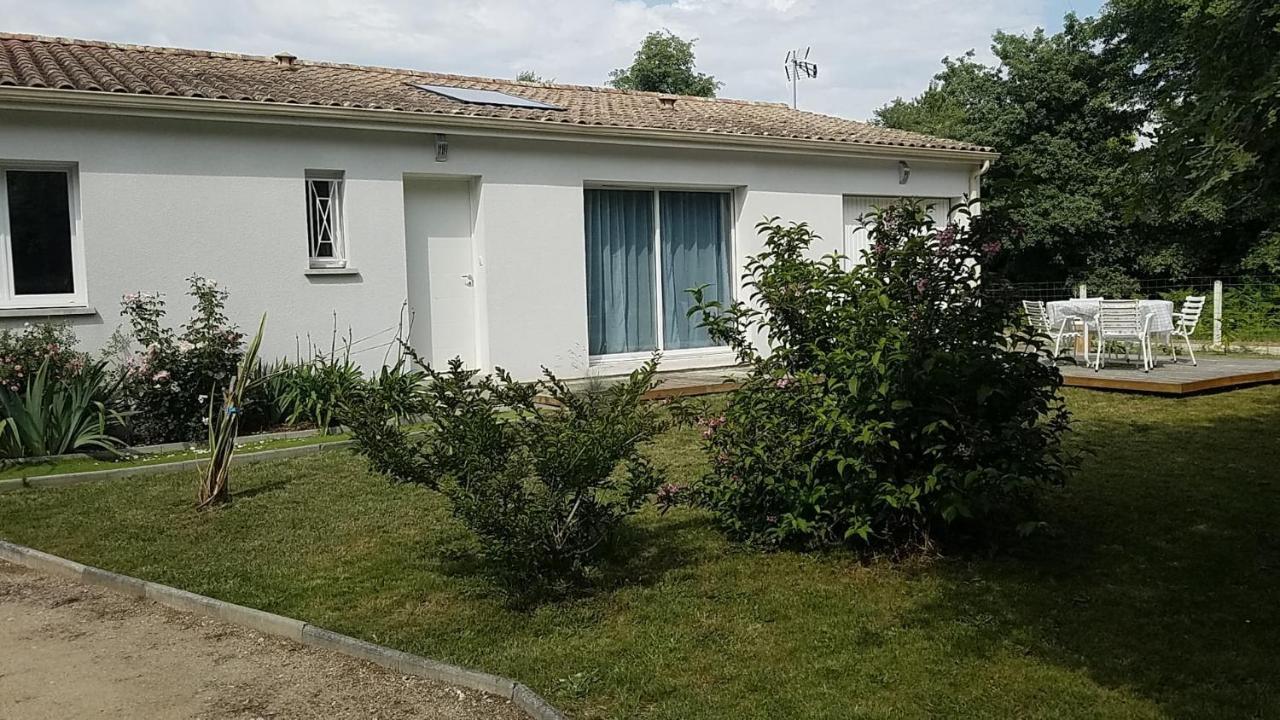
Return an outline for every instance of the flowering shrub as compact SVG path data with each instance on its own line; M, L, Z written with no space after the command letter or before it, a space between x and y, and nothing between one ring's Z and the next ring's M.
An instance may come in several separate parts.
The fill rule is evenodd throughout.
M816 237L806 225L760 224L766 248L746 266L754 304L706 302L694 291L703 322L715 339L732 347L751 372L722 413L702 418L703 437L713 469L688 491L670 490L710 509L733 536L759 544L809 547L843 543L895 550L921 547L960 524L981 530L996 518L1018 518L1038 488L1062 481L1069 467L1060 442L1069 418L1059 396L1060 373L1024 347L1039 345L999 280L1000 230L990 218L974 216L968 226L936 227L922 206L907 204L874 213L867 221L872 247L851 270L836 255L813 261L806 252ZM767 333L768 353L759 352L752 341L758 332Z
M394 479L439 489L448 497L454 514L478 537L486 568L517 603L565 591L585 578L602 559L609 541L626 517L635 512L658 487L662 478L641 453L640 447L665 427L656 409L641 398L653 386L657 360L651 361L624 381L599 392L574 393L547 371L545 382L517 383L504 372L478 379L455 359L445 373L423 366L428 379L425 412L434 427L419 443L411 440L380 393L394 392L397 384L369 385L352 406L350 422L357 445L374 469ZM534 402L539 395L546 395L553 409Z
M195 439L204 432L209 399L233 378L242 353L242 334L229 322L224 310L228 293L212 280L193 275L188 280L194 304L191 319L177 332L164 324L165 302L160 294L135 292L123 296L121 313L131 325L134 342L142 348L126 357L123 367L125 395L132 410L131 432L136 442L163 442Z
M78 341L72 328L66 323L27 323L20 329L0 329L0 387L16 393L21 391L30 377L34 376L41 366L45 364L48 381L56 383L76 376L90 364L88 355L75 349Z

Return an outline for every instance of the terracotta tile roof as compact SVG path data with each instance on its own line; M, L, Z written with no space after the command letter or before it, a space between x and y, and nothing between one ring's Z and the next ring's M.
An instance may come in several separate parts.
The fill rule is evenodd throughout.
M716 99L668 96L598 87L531 83L383 68L294 60L290 68L269 57L0 33L0 88L7 86L212 99L383 110L483 118L498 118L616 129L645 129L679 131L693 136L726 135L829 141L866 146L892 146L921 149L983 151L987 148L789 108L783 104ZM500 91L556 105L561 111L463 103L413 87L417 83Z

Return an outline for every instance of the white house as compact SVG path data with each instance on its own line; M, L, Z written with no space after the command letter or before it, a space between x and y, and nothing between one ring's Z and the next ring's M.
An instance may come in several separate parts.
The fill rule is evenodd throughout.
M665 368L717 366L733 361L685 318L686 288L704 284L723 297L736 296L745 259L760 248L754 225L766 216L807 222L827 240L820 252L858 250L856 219L878 198L909 196L950 201L978 194L980 173L995 155L989 149L791 109L784 105L488 79L267 57L0 34L0 315L9 325L55 316L70 320L87 346L101 345L119 325L119 296L137 290L165 292L174 321L186 317L185 278L194 272L217 280L231 291L230 315L244 327L269 313L265 356L292 355L309 341L327 348L334 326L353 335L357 359L379 363L407 304L412 311L411 342L436 363L457 355L477 367L501 366L529 378L544 364L566 378L626 370L655 349L663 351Z

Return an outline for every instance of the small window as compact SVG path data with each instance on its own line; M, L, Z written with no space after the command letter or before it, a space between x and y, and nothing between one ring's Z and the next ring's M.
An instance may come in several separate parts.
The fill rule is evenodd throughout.
M343 193L343 173L330 171L306 171L306 189L309 259L312 268L344 267L346 263L342 217Z
M7 165L0 163L0 260L4 266L0 279L0 306L16 307L66 306L84 304L85 295L73 215L73 177L69 169L35 165Z

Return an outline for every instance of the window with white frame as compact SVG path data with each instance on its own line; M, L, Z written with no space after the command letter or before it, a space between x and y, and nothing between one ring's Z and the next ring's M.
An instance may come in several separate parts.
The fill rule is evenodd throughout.
M732 193L723 191L587 188L585 192L585 224L589 354L593 357L643 356L651 352L705 352L717 346L697 317L689 317L694 300L688 290L702 287L705 300L732 301Z
M306 188L309 260L312 268L327 268L342 267L346 266L345 240L343 230L343 192L344 180L342 171L318 171L308 170L305 176Z
M0 307L17 308L57 307L84 305L86 301L82 254L76 227L75 172L72 166L41 163L0 162L0 263L4 264L0 277Z

